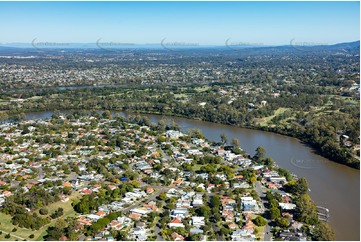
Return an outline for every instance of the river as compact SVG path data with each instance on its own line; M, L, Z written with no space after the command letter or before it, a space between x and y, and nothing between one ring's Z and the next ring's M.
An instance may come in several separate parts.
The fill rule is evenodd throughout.
M325 207L330 210L330 217L329 222L336 234L337 240L347 240L360 241L360 181L359 170L354 169L331 161L315 153L313 149L302 143L297 139L269 132L240 128L227 125L176 117L168 117L167 120L173 120L179 124L183 132L191 128L199 128L208 140L216 141L220 141L220 134L225 133L230 141L234 138L239 139L242 148L253 156L258 146L262 146L267 150L266 157L272 157L280 167L288 169L299 177L305 177L309 184L311 198L315 201L317 205ZM26 113L26 119L33 119L46 118L51 116L53 112ZM152 122L156 122L163 116L155 115L144 115L149 117ZM127 116L127 113L119 112L123 116Z

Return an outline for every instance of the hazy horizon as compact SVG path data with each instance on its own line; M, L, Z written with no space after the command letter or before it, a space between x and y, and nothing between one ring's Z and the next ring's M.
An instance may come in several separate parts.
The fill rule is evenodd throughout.
M359 2L0 2L0 21L2 25L2 34L0 38L0 44L10 43L14 44L19 43L32 45L36 44L51 45L81 44L128 45L163 44L183 47L198 46L223 46L227 44L250 46L272 46L289 45L291 41L308 45L330 45L338 43L352 42L360 39L360 17Z

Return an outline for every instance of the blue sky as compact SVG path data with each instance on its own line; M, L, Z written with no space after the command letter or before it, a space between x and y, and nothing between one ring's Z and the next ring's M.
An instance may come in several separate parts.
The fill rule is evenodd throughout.
M359 40L360 18L360 11L359 2L0 2L0 43L15 42L30 43L35 38L39 41L66 43L82 42L93 43L100 39L105 42L130 43L142 44L147 43L160 43L165 37L167 42L197 43L201 45L223 45L227 39L234 44L238 42L271 45L289 44L292 39L299 42L325 43L329 44Z

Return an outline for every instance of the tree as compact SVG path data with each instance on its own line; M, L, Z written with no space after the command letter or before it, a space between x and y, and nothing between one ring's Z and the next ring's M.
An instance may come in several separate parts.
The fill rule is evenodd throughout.
M195 138L204 138L204 135L203 135L201 130L196 128L191 128L193 129L187 129L187 133L190 137Z
M179 124L177 124L173 119L170 124L170 129L180 131L180 127Z
M198 211L198 215L201 216L207 217L207 218L211 216L212 213L210 208L207 206L203 206L199 208Z
M210 207L213 208L219 208L219 207L221 204L220 197L217 195L215 195L211 197L210 202Z
M162 119L159 120L157 125L157 129L160 131L164 132L166 128L167 122L167 121L163 116Z
M189 241L201 241L202 239L200 234L191 234L189 237Z
M294 199L294 203L296 204L295 213L294 212L295 218L295 219L301 222L304 222L312 225L316 225L318 223L318 219L317 208L315 204L310 198L308 194L304 194L299 196Z
M261 146L259 146L256 148L256 152L253 158L257 161L259 162L263 160L265 156L266 152L265 148Z
M112 119L113 118L110 111L109 110L105 110L102 114L102 117L106 119Z
M272 166L274 164L274 160L271 158L269 157L265 159L265 165L270 166Z
M159 194L158 198L161 200L166 200L167 199L167 195L164 191L163 193Z
M237 138L233 138L232 140L232 144L233 148L232 151L237 154L240 154L241 153L240 144L239 140Z
M296 187L297 189L295 193L298 194L306 194L308 190L308 185L307 181L304 177L300 177L302 178L298 179L297 183L297 187Z
M227 135L223 133L220 135L221 141L223 144L224 145L227 143L228 139L227 140Z
M240 142L237 138L233 138L232 141L232 145L234 149L241 147L240 146Z
M47 215L48 213L48 209L44 208L40 208L39 213L42 215Z
M230 233L230 229L224 228L226 227L221 227L219 232L220 232L221 235L228 235Z
M267 220L266 220L262 217L261 216L257 216L256 218L251 221L257 226L265 226L267 224Z
M249 179L249 183L252 184L253 184L257 181L257 177L254 175L252 175Z
M64 231L63 230L63 229L55 227L56 226L51 226L49 227L48 227L46 231L48 233L44 236L44 240L51 241L58 241L61 236L62 236Z
M280 211L277 207L273 207L271 208L270 209L270 215L272 220L274 220L278 219L281 215Z
M335 241L336 237L334 232L328 223L321 221L320 222L318 225L316 225L313 237L313 240L324 241Z
M277 225L283 228L287 228L289 225L290 224L287 219L283 218L278 218L277 221Z
M307 193L308 189L308 184L306 179L302 177L303 178L299 178L301 179L291 181L285 186L286 190L287 190L292 193L298 195L302 195Z

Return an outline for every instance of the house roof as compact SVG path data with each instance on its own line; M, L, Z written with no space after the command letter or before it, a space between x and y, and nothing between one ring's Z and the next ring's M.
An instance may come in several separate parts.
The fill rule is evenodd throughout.
M173 232L171 235L172 238L176 241L184 241L184 237L183 236L178 234L179 233Z
M171 220L171 223L179 223L183 222L179 219L175 219Z

